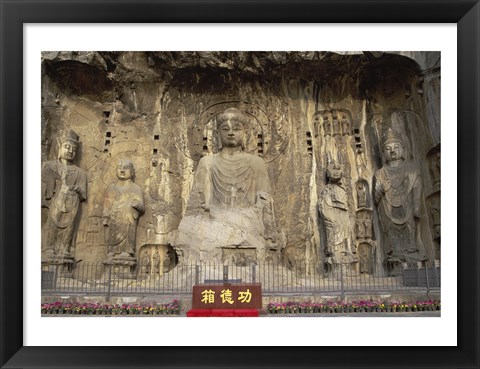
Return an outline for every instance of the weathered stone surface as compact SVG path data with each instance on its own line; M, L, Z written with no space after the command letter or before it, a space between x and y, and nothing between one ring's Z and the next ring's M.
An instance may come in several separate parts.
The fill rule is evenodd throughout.
M59 152L54 139L61 130L72 129L78 134L80 142L74 164L87 173L89 198L82 203L74 247L76 260L102 261L107 253L102 216L105 190L116 179L115 168L119 158L128 159L135 165L135 182L145 194L145 214L139 217L135 243L137 261L143 246L148 246L153 266L153 247L168 247L182 220L186 223L187 204L201 160L216 155L215 118L228 108L237 107L248 119L250 127L246 132L244 152L263 159L271 186L271 195L280 256L288 267L312 273L321 271L326 260L323 244L325 238L317 209L318 196L326 185L327 153L340 160L344 167L343 179L348 207L352 211L351 226L356 245L369 244L372 261L365 269L377 274L385 273L384 236L379 212L372 202L373 177L383 164L383 133L392 127L404 135L407 161L417 165L423 193L420 200L419 228L428 260L440 258L440 203L440 172L435 161L440 150L440 56L434 52L343 52L208 52L57 52L42 54L42 163L55 160ZM201 227L195 237L235 244L242 236L237 232L219 233L214 223ZM371 230L365 223L365 214L370 214ZM43 224L47 221L48 211L45 207L42 214ZM360 182L367 188L365 196L358 186ZM250 255L237 256L239 264ZM364 229L356 234L360 219Z

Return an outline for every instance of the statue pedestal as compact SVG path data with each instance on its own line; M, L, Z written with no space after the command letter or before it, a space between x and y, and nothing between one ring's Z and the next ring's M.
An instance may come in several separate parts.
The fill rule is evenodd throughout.
M42 270L54 271L57 278L73 278L73 268L74 260L73 256L47 255L49 256L42 255Z
M132 256L126 256L116 255L109 258L103 262L103 263L107 269L107 273L109 273L109 268L111 271L111 277L115 279L136 279L135 271L135 267L137 264L136 258Z
M399 259L397 258L390 258L385 261L385 263L388 277L389 276L399 276L403 275L403 271L406 267L406 264Z

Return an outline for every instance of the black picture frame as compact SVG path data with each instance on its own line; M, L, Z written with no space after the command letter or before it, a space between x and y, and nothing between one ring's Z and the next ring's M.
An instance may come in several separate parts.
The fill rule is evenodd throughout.
M480 56L480 5L478 0L391 0L378 1L356 0L298 1L264 0L252 2L219 0L97 1L34 0L26 1L0 0L1 27L0 148L0 275L1 281L0 342L0 365L5 368L321 368L479 368L479 238L479 196ZM448 173L457 177L458 187L458 345L454 347L342 347L340 341L336 347L276 347L275 343L262 347L58 347L37 347L23 346L23 234L29 230L23 229L23 137L27 133L23 127L23 23L158 23L177 23L397 23L456 23L458 32L458 173ZM67 326L64 332L45 332L46 340L68 340L69 331ZM428 332L412 332L412 339L428 341Z

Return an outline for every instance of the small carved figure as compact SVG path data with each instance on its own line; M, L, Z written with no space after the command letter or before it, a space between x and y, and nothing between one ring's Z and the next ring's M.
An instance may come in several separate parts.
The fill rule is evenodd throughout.
M136 230L139 216L145 211L142 189L138 185L133 182L135 176L133 163L125 158L118 161L116 172L118 181L110 185L105 192L103 214L104 219L103 224L108 227L106 240L108 247L108 251L109 256L119 255L123 257L135 257L135 251Z
M325 115L323 119L324 119L324 135L327 136L332 135L332 125L328 115Z
M437 153L435 153L432 159L430 167L431 167L431 170L433 182L435 184L439 183L441 178L441 174L440 170L441 170L440 166L441 166L440 160L442 159L440 157L441 155L439 150Z
M163 178L165 169L164 168L165 164L161 159L159 155L153 155L150 160L151 167L150 171L150 175L145 182L145 203L148 210L146 214L153 225L152 231L158 235L165 235L176 228L178 225L178 218L172 211L173 205L171 199L168 198L168 186L166 185L165 178ZM157 238L156 242L159 242Z
M384 166L375 173L374 202L378 206L379 218L382 226L387 261L396 263L403 262L414 262L423 261L427 259L425 250L421 239L419 226L420 210L422 191L421 179L419 171L414 164L405 161L403 140L399 133L389 128L383 145L383 149L386 161Z
M172 254L169 248L167 250L164 255L163 262L163 272L168 272L172 264Z
M327 167L327 173L328 183L323 189L320 194L319 205L319 210L321 214L326 231L327 245L326 255L332 258L334 263L338 263L341 259L345 261L349 257L353 260L353 255L355 252L350 231L350 213L347 200L347 192L342 183L343 170L341 165L336 163L330 163Z
M339 135L341 134L341 130L340 123L336 114L333 114L332 121L333 131L333 135Z
M42 167L41 178L42 176L42 207L50 208L44 228L43 258L47 259L57 255L61 257L73 258L73 242L77 230L78 214L81 202L87 200L87 177L84 171L72 163L76 155L78 144L78 136L73 130L69 130L60 133L58 140L59 147L58 156L58 160L45 162Z
M372 238L372 221L369 214L365 216L364 223L365 234L365 238Z
M153 269L155 274L159 274L160 272L160 258L159 254L158 249L156 249L154 254L153 255Z
M356 237L360 239L363 238L365 238L365 228L363 223L361 219L357 219L356 222Z
M358 181L356 186L357 192L357 204L358 208L363 208L367 207L367 189L365 183L362 181Z
M359 272L361 273L370 274L372 271L372 256L371 247L369 244L363 243L361 244L360 244L358 248L359 260Z
M439 202L433 202L431 206L430 211L432 216L434 236L435 239L440 238L441 234L440 210L440 207L438 203Z
M150 274L151 264L150 256L147 250L145 249L143 253L141 265L143 275L144 274Z
M343 134L344 135L349 135L350 133L350 125L346 115L343 114L342 117L340 124L341 122L341 126Z

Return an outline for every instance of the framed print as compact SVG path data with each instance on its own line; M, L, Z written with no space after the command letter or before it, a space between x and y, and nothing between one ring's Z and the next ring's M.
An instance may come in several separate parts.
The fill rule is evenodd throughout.
M16 2L2 0L0 165L1 329L0 366L6 368L30 367L267 368L365 367L416 368L429 367L478 368L478 187L479 54L480 6L477 1L342 1L261 1L256 3L140 1ZM399 307L382 281L397 289L396 297L413 290L426 291L426 298L401 307L411 309L440 307L440 274L442 313L424 311L424 318L412 317L410 311L393 316ZM184 289L180 307L167 296L154 301L157 285L170 279L178 281L166 288ZM444 175L440 175L440 120L444 155ZM150 290L150 300L136 300L139 290ZM341 292L342 304L333 301L328 289ZM444 240L440 272L440 233ZM440 230L440 197L444 230Z

